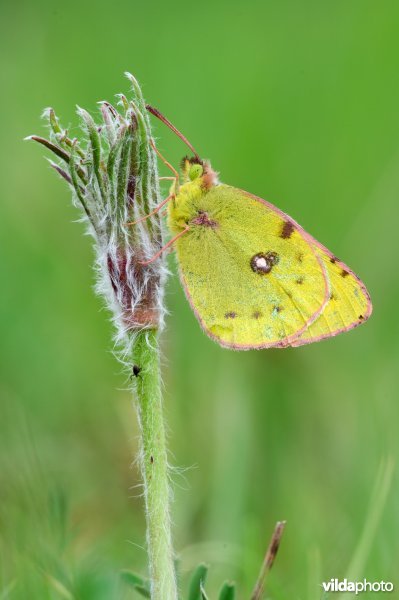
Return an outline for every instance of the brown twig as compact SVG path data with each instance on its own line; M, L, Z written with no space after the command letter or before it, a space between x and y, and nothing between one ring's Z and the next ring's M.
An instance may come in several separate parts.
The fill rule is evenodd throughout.
M267 550L265 556L257 581L251 596L251 600L261 600L264 590L266 576L272 567L277 554L286 523L286 521L279 521L276 525Z

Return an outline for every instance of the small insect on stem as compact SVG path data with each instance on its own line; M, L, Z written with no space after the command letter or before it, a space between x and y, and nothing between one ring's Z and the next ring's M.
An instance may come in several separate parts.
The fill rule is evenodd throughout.
M134 376L137 377L140 373L142 369L141 367L135 364L136 365L133 365L132 371Z

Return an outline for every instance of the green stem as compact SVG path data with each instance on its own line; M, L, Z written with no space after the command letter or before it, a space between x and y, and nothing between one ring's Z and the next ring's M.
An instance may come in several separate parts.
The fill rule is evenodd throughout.
M137 400L138 415L141 433L141 467L144 486L147 526L147 539L151 584L151 600L177 600L177 592L171 534L170 509L170 494L165 430L163 416L158 335L156 330L146 330L137 334L133 354L134 358L135 388Z

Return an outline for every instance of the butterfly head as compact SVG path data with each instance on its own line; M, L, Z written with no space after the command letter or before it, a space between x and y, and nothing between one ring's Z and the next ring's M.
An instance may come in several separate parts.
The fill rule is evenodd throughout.
M202 187L209 188L218 183L217 173L213 170L209 161L203 160L196 156L192 157L185 156L181 162L181 170L183 183L188 183L193 182L200 183Z

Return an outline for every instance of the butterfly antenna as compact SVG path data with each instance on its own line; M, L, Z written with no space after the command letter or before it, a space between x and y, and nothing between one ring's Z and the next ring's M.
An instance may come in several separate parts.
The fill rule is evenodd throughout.
M155 108L147 104L146 107L148 111L160 120L170 129L188 146L195 156L197 160L201 161L201 158L192 145L182 133L161 113Z

